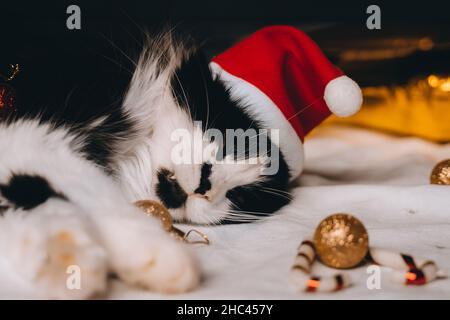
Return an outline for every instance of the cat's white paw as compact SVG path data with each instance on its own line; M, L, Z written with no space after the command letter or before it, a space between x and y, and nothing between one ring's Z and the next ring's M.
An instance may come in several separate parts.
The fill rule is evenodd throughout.
M137 285L144 288L165 293L179 293L188 291L196 287L200 278L200 270L196 260L185 244L179 242L162 230L160 222L141 213L132 212L126 217L110 217L103 223L102 234L103 239L108 238L108 244L106 245L112 268L122 280L132 285Z
M199 269L197 263L189 253L186 247L171 241L163 241L159 244L155 243L153 248L143 251L144 258L142 263L135 266L127 272L120 275L128 282L134 284L153 290L166 293L180 293L188 291L196 287L199 282Z
M3 227L8 228L9 257L13 268L25 279L31 283L40 297L60 299L83 299L91 297L104 291L106 287L107 266L106 253L94 240L88 231L87 227L83 220L83 214L79 208L65 201L59 200L49 200L44 204L27 212L11 212L2 222Z
M69 228L64 228L49 235L49 237L46 241L47 252L46 257L38 271L36 279L38 291L46 297L61 299L83 299L90 298L105 291L107 271L104 250L85 236L84 231L76 228L71 227Z

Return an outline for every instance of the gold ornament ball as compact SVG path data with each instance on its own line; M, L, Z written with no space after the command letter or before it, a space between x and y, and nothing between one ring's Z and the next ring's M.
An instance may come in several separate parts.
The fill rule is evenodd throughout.
M148 215L158 218L161 222L164 230L168 231L172 231L173 227L173 221L171 216L167 208L159 202L150 200L141 200L134 203L134 204L141 209Z
M333 268L343 269L355 267L364 259L367 254L369 246L368 241L368 234L363 224L358 219L351 215L343 213L338 213L330 216L321 221L316 230L314 236L314 242L317 254L321 261L326 265Z
M143 210L146 215L157 218L161 221L163 229L176 239L181 241L185 241L193 244L197 243L208 244L210 243L208 237L200 231L194 229L190 230L186 233L177 228L173 226L173 220L167 208L162 204L156 201L148 200L135 201L134 205L139 208ZM190 234L196 234L201 236L201 240L190 240L189 237Z
M445 185L450 185L450 159L448 159L438 163L433 169L430 176L430 183L432 184Z

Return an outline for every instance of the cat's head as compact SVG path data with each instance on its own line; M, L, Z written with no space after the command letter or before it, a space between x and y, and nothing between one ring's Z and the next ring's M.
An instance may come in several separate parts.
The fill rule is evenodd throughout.
M124 109L135 123L137 135L133 142L124 147L118 173L125 191L132 200L157 199L167 206L175 219L205 224L227 222L249 222L274 212L291 201L288 191L289 171L286 163L271 132L243 109L242 102L231 97L230 92L220 80L213 77L207 61L199 51L174 42L169 36L162 40L158 40L158 46L152 45L142 54L124 103Z
M155 128L155 134L160 137L157 141L172 147L168 149L155 143L152 148L152 164L155 170L152 185L156 197L169 208L174 218L178 220L185 220L200 223L218 223L224 220L233 221L252 221L255 217L275 211L272 207L273 196L278 197L284 203L287 197L283 179L267 174L270 158L265 154L252 154L240 156L236 153L226 154L224 147L204 131L201 126L195 124L186 128L175 127L172 132L177 132L169 142L169 133L160 136L157 132L161 129ZM278 183L283 186L273 186ZM166 123L167 128L171 125Z

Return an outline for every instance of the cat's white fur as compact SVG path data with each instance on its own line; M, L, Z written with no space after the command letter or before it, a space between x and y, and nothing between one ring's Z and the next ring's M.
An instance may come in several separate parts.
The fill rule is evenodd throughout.
M162 230L160 222L145 215L125 198L116 184L100 169L74 151L77 147L77 142L65 129L56 129L32 120L0 125L0 150L4 150L0 159L0 183L6 183L12 172L39 175L45 177L56 191L64 194L68 200L51 199L32 210L24 211L11 208L0 219L0 259L8 264L11 270L34 285L37 293L43 297L60 298L86 298L105 290L107 273L113 271L126 282L165 292L178 292L191 289L198 283L199 273L197 265L183 244L177 242ZM81 289L69 290L66 286L67 274L65 269L70 265L78 265L81 269Z

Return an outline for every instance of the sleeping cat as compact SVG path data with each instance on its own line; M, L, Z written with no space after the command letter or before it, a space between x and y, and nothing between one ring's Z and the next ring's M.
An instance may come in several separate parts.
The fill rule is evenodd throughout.
M247 140L244 150L226 150L227 140L220 144L207 131L212 128L225 135L226 129L259 129L259 123L238 107L241 102L233 98L224 84L212 74L205 57L189 42L176 41L170 33L148 40L137 62L128 88L121 103L83 109L82 102L78 108L21 108L4 118L0 124L0 205L2 216L0 220L0 254L10 270L28 281L45 297L84 298L105 290L107 273L113 272L126 282L166 292L178 292L191 289L198 283L199 271L194 260L183 245L175 242L160 229L159 222L147 217L132 205L135 200L154 199L163 203L176 220L205 224L229 222L248 222L274 212L290 201L287 190L289 172L281 154L276 174L264 175L272 154L279 151L269 138L265 148L253 150ZM172 156L177 143L173 139L173 131L184 129L191 142L200 142L199 161L176 163ZM66 268L70 265L79 266L82 273L80 289L69 290L66 286ZM207 148L214 151L207 157L202 157ZM221 157L232 161L219 161L218 150L223 152Z
M302 138L331 112L343 116L356 112L361 104L360 87L330 63L307 35L292 27L277 26L262 29L209 62L190 40L179 41L169 32L148 40L137 61L121 52L132 63L119 69L130 71L128 82L117 73L84 73L61 107L58 103L45 105L25 95L16 112L11 112L0 123L0 210L4 213L0 220L0 255L13 271L36 286L46 296L84 298L105 290L107 273L113 272L128 283L167 292L181 292L194 288L199 280L199 268L183 244L177 243L162 230L159 222L146 216L131 204L138 200L153 199L164 203L176 221L202 224L250 222L272 214L290 202L289 184L302 170ZM28 67L28 90L49 99L58 93L51 88L39 87L41 73ZM70 290L66 285L68 265L81 269L81 283L78 289ZM119 96L116 99L100 99L110 90ZM68 68L60 81L66 81L72 74ZM114 83L128 84L123 93ZM235 74L252 78L248 83ZM76 75L79 64L70 69ZM48 97L42 91L50 88ZM91 76L93 83L85 80Z
M128 198L132 200L147 199L157 199L167 207L176 220L205 224L211 224L252 221L275 212L291 200L287 189L290 175L287 165L277 146L269 136L260 133L261 123L242 108L243 102L233 98L231 92L221 80L211 72L207 59L192 45L188 45L175 41L169 34L158 40L145 50L139 61L123 106L124 110L131 116L142 140L130 149L120 151L120 159L113 170ZM266 172L273 158L277 161L273 175ZM177 160L177 149L181 149L181 156L185 161ZM210 134L214 129L215 135ZM252 140L255 135L258 139Z

